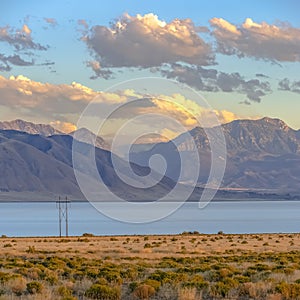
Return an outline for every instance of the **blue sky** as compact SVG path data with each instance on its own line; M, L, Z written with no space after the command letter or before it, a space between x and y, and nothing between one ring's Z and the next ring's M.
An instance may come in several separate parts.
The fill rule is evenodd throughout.
M0 89L1 105L0 117L4 120L21 118L37 122L51 123L63 129L64 124L76 124L84 105L91 101L91 96L125 80L148 76L154 76L178 80L190 86L203 95L212 109L216 110L221 123L238 118L256 118L266 116L281 118L295 129L300 128L300 120L298 116L300 91L299 67L300 53L300 21L299 16L300 4L296 1L181 1L123 1L53 1L49 4L41 1L2 1L0 5L1 12L0 27L2 31L0 38L0 62L2 61ZM168 96L179 91L167 90L157 85L154 92L158 95L164 94ZM114 35L111 26L117 26L120 19L123 26L119 35ZM171 28L175 19L179 20L177 30L178 40ZM103 31L117 38L114 44L104 35ZM21 75L27 80L12 81L9 77ZM145 49L145 61L141 62L138 58ZM151 58L151 53L162 53L161 57ZM124 48L124 53L120 50L108 49L113 46ZM214 77L205 77L206 71L214 73ZM170 47L170 57L163 55ZM82 85L72 87L72 81ZM114 105L110 99L104 105ZM141 96L142 92L137 85L136 90ZM184 21L189 18L193 24ZM89 87L93 92L86 92ZM43 86L37 86L39 81ZM21 93L17 98L15 93ZM148 34L145 26L150 30ZM191 48L189 42L194 43ZM195 55L189 54L195 51Z

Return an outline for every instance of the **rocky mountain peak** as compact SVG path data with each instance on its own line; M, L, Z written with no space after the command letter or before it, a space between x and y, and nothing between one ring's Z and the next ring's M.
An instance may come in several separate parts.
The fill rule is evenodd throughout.
M44 124L37 124L19 119L15 119L17 120L10 121L6 121L0 122L0 130L15 130L25 132L31 134L39 134L45 136L50 136L56 134L62 134L62 132L56 129L50 125Z
M98 148L106 149L107 150L110 148L108 144L104 139L99 136L97 136L92 132L86 128L80 128L75 131L71 132L70 135L82 142L88 143L89 144L93 144Z

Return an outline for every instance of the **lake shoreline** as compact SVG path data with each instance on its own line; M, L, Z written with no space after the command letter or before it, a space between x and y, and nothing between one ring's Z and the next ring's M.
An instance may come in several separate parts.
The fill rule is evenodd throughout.
M300 241L300 232L279 232L267 233L269 232L261 233L252 232L246 233L228 233L221 231L214 233L206 233L195 231L183 231L182 233L168 234L170 233L162 234L161 233L155 234L104 234L98 235L91 233L85 233L81 235L71 235L67 236L63 235L60 237L59 235L39 236L8 236L4 234L0 235L0 242L6 239L24 240L35 239L59 239L63 240L67 239L74 240L84 238L86 237L96 239L109 238L113 237L114 238L132 238L151 237L155 238L166 237L177 237L179 238L185 236L195 236L206 237L211 238L209 237L230 236L243 236L243 238L252 237L253 235L258 236L267 237L271 236L275 237L280 236L295 236L295 237L299 236Z
M238 203L249 202L283 202L287 201L292 202L300 202L300 199L268 199L252 198L246 198L244 199L215 199L208 201L208 203L212 202L217 203L230 203L234 202ZM150 203L155 202L158 200L148 201L141 200L133 201L125 201L103 200L99 201L77 200L68 200L67 199L68 202L81 203L121 203L123 204L127 202L132 203ZM56 203L60 201L58 200L0 200L0 204L3 203L3 204L12 203ZM159 203L181 203L179 202L186 203L206 203L206 201L195 200L177 201L163 201L159 200ZM66 200L65 200L61 200L61 202L65 202Z

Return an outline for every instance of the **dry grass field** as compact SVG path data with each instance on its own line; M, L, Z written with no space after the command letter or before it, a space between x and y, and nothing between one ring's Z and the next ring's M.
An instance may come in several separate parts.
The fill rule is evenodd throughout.
M15 238L3 236L0 240L0 299L61 299L65 300L86 299L180 299L184 300L195 299L267 299L271 300L300 299L300 234L222 234L206 235L195 232L176 235L126 236L95 236L88 234L78 237L59 238L55 237Z
M56 238L58 237L34 238L1 238L0 243L1 255L18 256L22 256L25 252L28 257L35 257L39 254L55 255L65 257L79 256L83 258L101 258L109 256L113 259L122 259L128 257L132 257L153 260L162 258L169 255L173 257L192 257L199 256L233 254L241 254L245 251L258 253L267 252L287 252L300 250L300 234L217 234L211 235L184 233L179 235L111 236L93 236L88 234L78 237ZM28 248L35 248L35 253L28 253Z

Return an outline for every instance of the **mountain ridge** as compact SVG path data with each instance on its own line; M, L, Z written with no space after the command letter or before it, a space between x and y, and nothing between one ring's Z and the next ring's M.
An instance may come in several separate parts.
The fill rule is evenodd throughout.
M292 129L279 119L264 118L259 120L238 120L222 125L227 147L227 163L225 173L221 187L220 196L226 190L255 191L265 191L282 194L290 193L299 195L300 177L300 137L299 130ZM84 198L74 175L72 156L72 148L74 132L69 135L63 134L56 134L48 136L6 129L0 131L0 167L2 171L2 176L0 180L0 189L3 193L14 192L46 192L50 195L68 193L74 198ZM150 150L139 152L133 152L130 158L130 167L134 169L134 173L139 174L141 184L147 183L145 176L150 172L149 159L154 154L164 155L168 167L162 181L156 187L147 191L129 188L118 178L112 163L112 156L116 157L124 176L130 180L130 174L127 163L106 149L104 140L85 129L79 129L79 133L89 138L77 142L81 145L80 160L83 166L79 171L91 183L91 190L95 182L88 159L94 149L90 139L96 138L100 147L95 147L96 163L99 171L104 177L104 183L118 194L125 195L128 199L133 200L155 197L167 193L174 185L178 178L179 167L178 160L181 154L186 160L183 165L184 179L180 184L189 184L189 171L194 168L195 154L192 150L194 139L200 158L200 171L197 186L204 187L207 182L211 159L209 141L204 131L210 131L214 136L214 128L205 129L197 127L188 132L181 134L172 141L155 144ZM178 148L174 147L174 140L178 144ZM157 172L162 171L150 165ZM201 190L196 190L197 198ZM232 193L233 199L237 195ZM223 196L228 198L230 194Z
M95 187L104 185L113 192L113 194L129 200L148 200L153 197L168 193L170 189L174 184L170 179L164 177L160 180L154 189L143 176L140 176L139 185L148 187L143 189L131 187L122 181L117 175L112 162L112 156L114 156L114 160L120 167L120 171L125 179L131 174L129 164L105 149L95 148L92 145L76 140L77 148L73 149L73 137L69 135L54 135L49 137L12 130L0 130L0 168L2 172L0 179L0 192L7 193L19 193L18 197L22 197L22 192L26 192L35 193L40 196L48 195L52 200L54 195L66 195L71 199L85 199L78 184L74 173L73 162L74 150L77 158L80 162L80 166L76 166L77 174L85 180L89 190L98 192ZM144 175L149 173L149 168L131 164L131 166L136 174ZM104 187L99 195L99 200L110 197L111 193L105 192ZM93 164L95 161L98 174L93 173ZM153 173L153 179L160 178L160 175ZM88 158L95 153L95 160L91 160ZM98 180L99 174L101 181Z
M80 141L95 145L95 147L106 149L109 149L109 144L101 137L96 135L88 129L84 128L80 128L68 133L63 132L59 130L48 124L38 124L26 121L19 119L9 121L0 121L0 130L14 130L24 132L31 134L37 134L48 137L54 135L69 135L73 136L76 135L76 138Z
M62 134L64 133L56 129L52 126L48 124L38 124L26 121L19 119L15 119L17 120L8 121L4 121L0 122L0 130L15 130L25 132L32 134L42 134L40 135L48 136L56 134Z
M300 182L300 167L298 167L300 160L300 131L291 128L281 120L266 117L258 120L237 120L221 125L226 143L226 168L222 186L224 188L257 189L268 189L281 192L286 190L295 192L299 190ZM198 180L198 185L205 185L207 182L211 164L210 144L206 131L212 137L216 136L216 129L221 127L205 128L197 127L187 132L180 135L170 142L158 143L151 149L147 151L131 154L130 159L134 162L143 166L147 166L151 156L156 154L162 155L170 166L165 175L175 180L177 178L181 168L179 156L184 157L184 181L189 182L190 178L189 171L194 167L193 163L196 159L195 155L199 152L201 169ZM174 142L178 147L174 147Z

